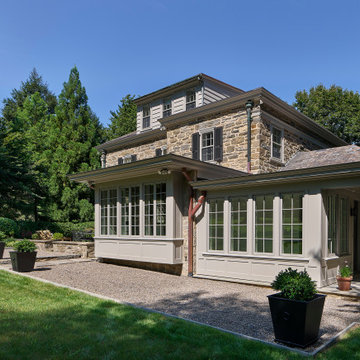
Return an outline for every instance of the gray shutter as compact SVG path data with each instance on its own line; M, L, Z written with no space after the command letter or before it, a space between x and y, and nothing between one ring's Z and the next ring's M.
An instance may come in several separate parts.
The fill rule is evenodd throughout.
M162 155L162 151L161 148L159 148L155 150L155 156L157 157Z
M135 154L133 155L131 155L131 162L135 162L137 159L137 155Z
M124 158L120 157L118 159L118 165L124 164L123 163L123 159Z
M200 158L200 153L199 155L200 147L200 135L199 133L195 133L193 134L192 135L192 158L196 160L199 160Z
M220 162L223 160L223 127L218 127L214 129L214 160Z

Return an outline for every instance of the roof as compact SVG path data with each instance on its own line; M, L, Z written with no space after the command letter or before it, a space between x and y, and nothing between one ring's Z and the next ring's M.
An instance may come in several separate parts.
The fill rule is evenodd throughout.
M324 149L312 151L304 152L299 152L292 158L288 162L285 166L281 171L303 169L334 165L338 164L342 164L356 162L360 162L360 147L353 145Z
M80 173L67 175L71 180L82 183L103 183L117 180L121 180L139 177L142 176L158 174L164 169L166 174L169 171L181 171L185 169L188 171L197 171L197 178L214 179L247 175L244 172L221 166L172 154L165 155L137 161L126 164L118 165Z
M245 92L238 88L226 83L207 75L202 73L196 75L181 81L165 87L137 98L134 101L136 105L145 104L157 98L165 96L177 90L177 91L187 87L199 85L204 79L221 85L227 87L240 93Z

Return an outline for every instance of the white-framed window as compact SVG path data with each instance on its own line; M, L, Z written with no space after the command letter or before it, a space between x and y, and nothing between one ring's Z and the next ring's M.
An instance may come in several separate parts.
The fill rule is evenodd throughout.
M143 110L142 127L144 129L146 129L150 127L150 107L149 105L145 105L144 107L143 105Z
M340 255L347 255L349 252L349 215L350 211L349 206L349 202L348 198L340 197L339 212L340 212L339 216L339 220L340 224L339 225L340 231L339 247L339 251Z
M283 130L281 130L273 126L271 128L271 158L283 162Z
M131 187L121 188L120 206L121 210L121 235L131 235L135 236L140 234L140 187L138 186Z
M328 231L327 235L328 239L327 238L328 248L328 254L336 254L337 252L337 224L336 226L337 220L336 210L337 208L337 200L338 200L336 195L330 195L328 196L327 197L326 206L326 210L328 222Z
M274 195L257 195L255 198L255 252L260 253L273 253L273 203Z
M100 235L116 235L117 233L117 189L110 189L108 190L101 190L100 195L100 212L101 216L100 223Z
M214 160L214 132L212 129L211 131L205 132L201 134L201 160L204 161L210 161Z
M209 226L208 230L209 236L209 240L208 249L212 251L224 251L224 199L210 199L208 202L209 206L208 221Z
M282 254L302 254L303 250L302 248L303 238L302 234L303 232L303 194L299 193L291 193L287 194L282 194L281 199L282 197Z
M170 98L163 100L163 118L170 116L172 113L172 102Z
M230 210L231 214L230 229L230 251L239 252L247 252L247 197L238 197L236 198L230 198Z
M196 107L196 94L194 90L190 90L186 91L186 110L188 110L192 109Z
M125 155L123 158L123 163L126 164L131 163L132 160L131 155Z

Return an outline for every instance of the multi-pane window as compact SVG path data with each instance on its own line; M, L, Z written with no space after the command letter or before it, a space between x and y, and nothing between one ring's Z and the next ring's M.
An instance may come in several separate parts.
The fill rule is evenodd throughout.
M170 116L172 113L172 106L171 99L165 99L163 102L163 118Z
M140 189L139 185L134 187L126 188L121 188L121 235L140 235Z
M340 224L340 237L339 241L340 249L340 255L345 255L349 253L348 229L349 221L349 203L347 198L340 198L340 204L339 208L340 214L339 218Z
M271 155L272 157L282 161L282 142L283 144L282 137L282 131L274 127L272 128L271 141L271 150L272 148Z
M101 222L100 231L101 235L117 235L117 189L112 189L110 190L102 190L100 194Z
M144 188L144 207L145 225L144 232L146 236L153 236L154 234L154 185L145 185Z
M326 209L328 220L328 253L330 254L334 254L338 251L336 251L337 245L337 228L336 224L337 220L336 214L337 202L337 198L335 195L331 195L327 197L327 209Z
M138 187L131 187L131 235L140 235L140 188Z
M155 187L155 195L156 217L156 235L159 236L165 236L166 234L166 186L165 182L160 184L156 184Z
M231 220L230 243L230 250L233 251L243 251L243 252L247 251L247 198L235 198L230 200L231 208Z
M148 105L143 107L143 113L142 128L145 129L150 127L150 106Z
M188 110L196 107L196 98L195 91L187 91L186 94L186 110Z
M121 206L121 235L129 235L129 227L130 219L129 215L130 211L129 207L130 201L130 192L129 188L122 188L121 191L121 200L120 198Z
M219 199L210 199L209 202L209 250L218 250L222 251L224 248L224 204L223 200Z
M303 195L299 193L293 194L283 194L282 199L282 252L285 254L302 254L302 217L303 207L302 203Z
M212 130L211 132L203 133L201 139L201 159L202 161L206 161L213 160L214 158L214 134Z
M273 195L267 195L265 196L256 196L255 201L255 252L271 253L273 250Z

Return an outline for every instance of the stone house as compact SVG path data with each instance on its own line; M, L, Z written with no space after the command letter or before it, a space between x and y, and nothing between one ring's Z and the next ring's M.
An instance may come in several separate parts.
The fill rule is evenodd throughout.
M137 109L137 131L104 143L96 148L101 152L102 169L71 175L72 180L89 184L95 190L95 256L104 260L184 275L251 283L269 284L280 270L288 267L306 269L320 287L335 282L339 265L348 262L356 273L360 271L359 210L360 192L360 148L346 143L265 89L259 88L246 92L204 74L200 74L136 99Z

